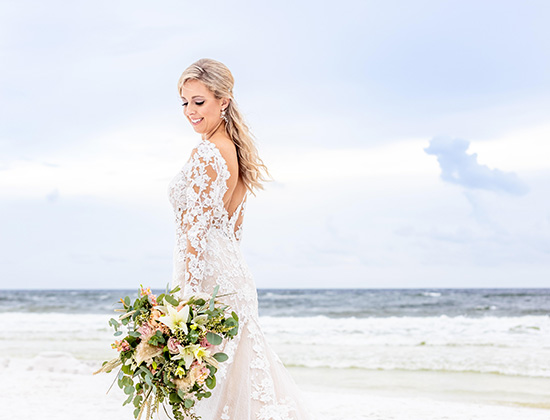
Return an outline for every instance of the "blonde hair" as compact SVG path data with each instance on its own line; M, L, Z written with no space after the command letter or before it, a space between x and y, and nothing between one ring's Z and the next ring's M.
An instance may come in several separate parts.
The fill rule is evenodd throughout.
M181 75L178 82L178 92L182 97L182 87L187 80L197 80L203 83L213 94L217 99L230 98L229 104L226 109L227 122L224 129L236 146L239 168L239 174L242 178L248 190L255 195L254 189L265 189L261 182L272 180L265 177L262 171L271 177L267 168L259 156L253 137L241 113L233 96L234 79L229 69L222 63L212 59L202 58L189 66Z

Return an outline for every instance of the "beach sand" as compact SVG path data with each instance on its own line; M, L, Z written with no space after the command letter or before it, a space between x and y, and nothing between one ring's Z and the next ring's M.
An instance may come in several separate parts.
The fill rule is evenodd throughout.
M290 371L302 390L307 402L318 409L326 420L415 420L516 420L548 420L550 416L550 379L466 373L371 371L355 369L334 369L289 367ZM110 392L106 393L116 373L91 375L98 364L94 362L76 360L70 353L44 352L31 359L0 359L0 392L2 403L0 419L72 420L123 419L133 419L132 406L121 407L125 396L115 384Z

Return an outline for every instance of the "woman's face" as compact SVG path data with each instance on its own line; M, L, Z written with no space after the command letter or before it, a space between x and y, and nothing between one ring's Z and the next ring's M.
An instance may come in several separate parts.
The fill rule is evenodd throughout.
M210 134L214 132L221 123L223 128L224 120L220 118L221 114L221 110L226 108L228 102L228 98L217 99L209 89L200 81L192 79L185 82L181 90L184 112L184 114L187 118L196 132L202 134Z

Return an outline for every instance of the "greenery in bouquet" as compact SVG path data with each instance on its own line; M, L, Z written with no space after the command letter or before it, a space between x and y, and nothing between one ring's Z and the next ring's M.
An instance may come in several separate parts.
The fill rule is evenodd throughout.
M216 384L216 373L220 363L227 360L228 356L222 352L215 352L215 348L226 339L233 339L238 332L238 315L233 311L228 315L228 306L217 300L224 295L217 296L219 286L215 287L212 296L202 293L178 298L179 287L157 296L141 286L138 298L132 303L128 296L119 300L123 307L114 311L122 312L118 319L110 318L109 323L115 330L114 335L121 338L111 345L119 351L118 357L104 363L96 373L109 372L121 366L115 380L128 397L123 405L134 403L134 417L139 420L145 412L147 420L162 407L170 418L164 403L168 403L176 420L191 419L201 419L194 411L195 402L203 398L208 398ZM122 337L124 328L127 336Z

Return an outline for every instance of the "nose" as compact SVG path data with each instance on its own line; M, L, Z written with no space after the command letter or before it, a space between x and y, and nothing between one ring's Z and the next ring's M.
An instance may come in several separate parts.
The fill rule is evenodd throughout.
M195 110L192 104L188 103L184 108L184 114L189 117L193 116L195 114Z

